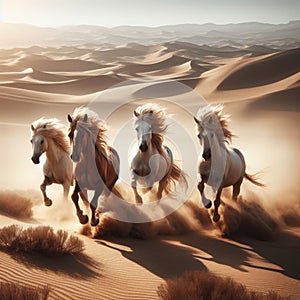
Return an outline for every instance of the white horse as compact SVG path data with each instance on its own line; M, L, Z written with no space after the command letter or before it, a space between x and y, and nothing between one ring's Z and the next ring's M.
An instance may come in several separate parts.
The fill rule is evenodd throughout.
M228 146L234 134L228 129L228 122L229 116L223 114L223 105L218 105L216 106L207 106L199 110L197 115L194 119L197 125L198 138L203 146L202 161L200 162L199 169L201 180L198 185L199 192L202 196L202 201L206 208L211 208L212 202L206 198L203 192L204 190L204 183L209 184L209 178L213 173L211 180L213 187L217 192L214 204L215 209L214 210L213 219L215 222L219 221L220 217L218 210L221 200L220 200L222 189L225 187L233 186L232 200L236 201L240 191L240 187L244 178L259 186L265 186L256 180L256 175L248 175L245 170L246 168L245 160L242 154L238 149ZM221 176L218 181L218 176Z
M46 155L46 160L43 167L44 179L43 183L40 186L44 199L44 203L47 207L52 205L52 200L46 195L46 186L50 185L54 183L63 185L64 193L64 199L67 199L70 187L73 183L73 164L70 155L70 145L66 133L66 128L56 119L50 119L40 118L31 124L31 128L32 132L31 141L33 149L32 161L36 164L40 164L40 157L44 152Z
M79 199L79 194L85 204L89 204L91 211L91 226L97 226L100 220L96 215L96 210L98 206L98 198L102 193L108 198L119 176L119 169L120 163L119 156L116 150L108 145L105 135L107 128L105 124L96 113L85 107L79 107L74 110L72 116L68 115L69 125L69 137L73 146L72 155L72 160L76 163L75 174L75 188L71 197L75 205L78 218L81 224L86 224L89 219L80 208L78 203ZM87 197L87 190L95 191L90 204Z
M174 163L172 152L168 147L163 145L164 140L163 136L167 130L165 109L156 104L149 103L144 105L143 105L134 110L134 126L137 133L138 143L139 148L131 163L131 183L135 196L136 203L142 204L142 197L138 194L137 187L137 182L143 182L146 186L148 190L151 190L154 184L158 182L157 198L161 200L163 191L164 191L168 194L171 190L171 184L177 182L181 179L186 185L186 180L184 172Z

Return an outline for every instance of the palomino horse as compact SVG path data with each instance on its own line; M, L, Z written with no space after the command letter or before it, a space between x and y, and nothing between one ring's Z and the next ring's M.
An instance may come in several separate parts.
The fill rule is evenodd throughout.
M107 197L111 192L113 187L118 179L120 162L117 152L107 144L105 134L107 129L103 121L99 119L98 115L94 112L85 107L75 108L72 116L68 115L68 119L70 123L69 134L70 140L73 145L72 160L77 163L75 170L75 175L76 183L74 191L72 195L72 199L76 207L77 215L81 224L86 224L89 220L87 215L84 215L78 204L79 197L78 194L79 193L83 201L90 204L91 211L91 225L95 226L99 223L99 219L94 215L98 205L98 197L104 192ZM94 195L90 203L87 201L87 190L91 190L95 191Z
M44 166L43 165L44 180L40 187L43 194L45 206L52 206L52 200L47 197L46 190L46 186L50 185L53 183L62 184L64 191L64 199L67 199L70 186L73 182L73 164L70 158L70 147L68 139L67 139L65 127L59 123L57 119L48 119L42 118L35 121L31 126L32 134L31 141L33 149L32 161L36 164L39 164L41 154L45 152L46 154L46 160Z
M240 187L244 178L259 186L265 186L256 180L256 175L248 175L245 170L246 166L244 158L242 154L238 149L228 146L234 134L228 128L228 122L229 116L223 114L223 106L221 105L211 107L209 106L199 110L197 115L194 119L197 125L198 137L203 147L202 161L200 162L199 169L201 180L198 185L199 192L202 196L202 201L206 208L211 208L212 202L206 198L203 192L204 190L204 184L207 183L210 176L213 171L212 164L214 159L218 158L220 160L216 163L223 165L222 176L220 182L216 188L217 192L214 204L215 209L214 210L213 219L216 223L220 218L218 210L221 200L220 200L222 189L225 187L233 186L232 199L236 201L240 191Z
M186 186L187 183L184 172L174 163L172 152L168 147L163 145L164 138L163 136L167 130L165 109L156 104L149 103L138 107L134 111L134 124L137 134L139 148L131 163L131 183L135 196L136 203L142 204L142 199L137 190L137 182L142 181L146 185L148 190L151 190L155 182L158 182L157 198L161 200L163 191L167 193L171 192L171 184L182 179Z

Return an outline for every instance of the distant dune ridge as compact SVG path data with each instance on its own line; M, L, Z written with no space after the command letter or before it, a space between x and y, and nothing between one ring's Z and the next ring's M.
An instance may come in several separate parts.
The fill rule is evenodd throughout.
M100 26L81 25L77 26L67 26L56 28L39 27L30 25L20 24L0 23L0 31L4 33L0 42L0 46L5 48L29 46L33 45L48 46L59 46L63 40L65 45L91 44L98 45L106 44L121 45L129 42L131 43L152 44L178 40L195 44L209 44L215 46L223 46L228 44L239 45L247 45L263 44L269 46L274 46L280 48L294 48L299 46L300 38L299 33L300 21L296 20L285 24L270 24L254 22L235 24L219 25L211 23L201 24L183 24L154 27L132 26L120 26L112 28L108 28Z
M82 260L35 257L19 260L9 251L0 253L0 282L9 288L6 282L17 282L30 288L48 285L50 299L158 299L157 289L166 279L180 276L186 271L205 271L203 277L211 272L222 277L230 277L252 290L265 293L273 289L282 296L300 297L299 232L300 209L298 180L300 175L299 157L300 135L299 131L300 45L300 21L293 21L278 25L254 23L219 25L214 24L163 26L154 28L123 26L112 28L93 26L69 26L57 28L42 28L26 25L0 23L0 146L0 228L18 224L25 233L28 227L50 226L40 231L52 236L59 230L67 230L69 234L80 235L80 250L84 245L86 257ZM101 216L100 224L96 229L78 224L72 200L65 203L60 198L61 190L54 186L48 187L51 197L57 199L51 209L43 206L40 192L36 192L42 180L41 165L36 166L31 163L30 124L39 117L56 117L67 125L66 115L81 105L90 105L95 98L101 99L98 114L111 112L107 120L109 127L108 136L113 145L118 138L121 160L128 160L128 149L122 149L124 139L135 135L132 127L119 134L125 123L130 125L134 108L147 101L158 102L164 105L173 118L187 133L186 137L179 136L178 150L192 142L198 155L202 151L197 138L192 114L186 112L186 106L196 113L200 104L186 90L198 93L210 104L224 103L226 113L231 114L231 127L236 136L232 143L245 154L247 168L251 174L262 170L262 178L267 188L260 189L244 183L237 203L231 202L229 190L224 192L220 223L211 222L212 211L201 207L198 190L194 191L183 206L162 220L140 224L120 222L112 218L114 203L102 198L107 209ZM115 87L127 81L133 82L139 79L157 82L149 89L140 88L130 95L136 100L126 104L118 102L118 97L103 97L107 91L119 91ZM117 183L126 201L132 201L131 188L123 182ZM170 123L168 139L178 138L176 128ZM163 85L171 80L187 88L177 90L170 84ZM143 99L153 91L156 99ZM145 198L151 202L151 194L146 193ZM111 113L112 103L117 109ZM9 235L10 229L1 232ZM170 102L163 99L178 99Z

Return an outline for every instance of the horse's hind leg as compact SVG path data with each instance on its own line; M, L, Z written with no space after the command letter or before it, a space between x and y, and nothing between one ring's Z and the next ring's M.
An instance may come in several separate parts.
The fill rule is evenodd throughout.
M205 183L203 179L198 183L197 189L198 187L198 191L199 190L203 205L208 209L212 206L212 202L205 197L204 190L204 183Z
M222 190L223 187L220 187L217 192L216 198L214 202L214 209L213 220L214 222L218 222L220 218L220 216L218 212L218 210L221 200L220 198Z
M88 221L88 216L83 214L83 212L80 208L78 202L79 198L78 193L82 192L79 186L77 181L76 180L75 188L73 193L71 197L73 202L74 202L76 208L76 212L79 220L81 224L86 224Z
M232 199L235 201L237 201L237 198L240 192L240 187L242 183L243 179L242 177L238 182L233 185L233 190Z
M48 197L46 193L46 186L48 186L52 184L53 182L49 177L45 176L44 179L43 183L40 186L40 188L42 192L44 198L44 202L45 206L51 206L52 204L52 200L49 198Z

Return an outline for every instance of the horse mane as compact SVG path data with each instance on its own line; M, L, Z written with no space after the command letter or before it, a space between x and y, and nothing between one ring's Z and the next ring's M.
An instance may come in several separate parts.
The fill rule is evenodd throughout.
M206 106L199 110L197 114L197 119L202 123L206 118L212 114L214 114L217 118L217 120L222 129L224 137L224 141L229 144L234 136L233 132L229 129L230 117L230 115L226 114L223 113L224 106L221 104L219 104L215 106Z
M106 156L107 156L107 152L108 148L107 139L106 135L107 127L104 121L100 119L100 118L97 113L91 110L87 107L81 106L82 107L75 108L75 109L72 115L72 123L75 124L81 125L87 127L94 137L96 137L96 145L99 150ZM87 116L87 118L86 122L84 121L85 117L86 116Z
M70 144L66 134L66 126L60 123L58 119L54 118L47 119L43 117L32 123L32 137L33 137L40 134L47 138L49 138L53 140L57 146L63 150L65 152L70 153Z
M163 142L163 135L166 133L168 126L166 123L166 116L165 108L157 104L153 103L147 103L136 108L134 112L135 117L134 118L134 122L135 124L142 120L146 122L151 125L152 133L152 143L158 150L161 154L165 154L162 146Z

